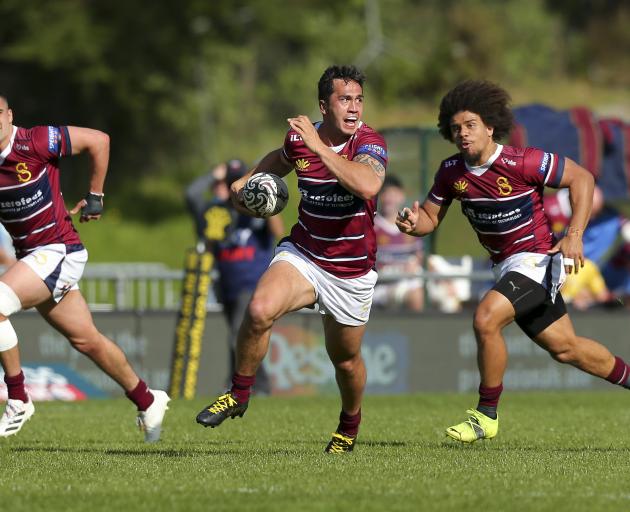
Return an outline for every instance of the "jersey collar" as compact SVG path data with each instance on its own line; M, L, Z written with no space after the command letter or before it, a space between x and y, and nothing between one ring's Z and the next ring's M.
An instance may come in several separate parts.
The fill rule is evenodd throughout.
M494 163L501 153L504 145L498 144L496 150L491 156L488 161L481 165L477 166L470 166L464 161L467 171L471 172L477 176L480 176L488 170L490 166Z
M5 149L1 152L0 153L0 164L1 166L4 162L4 161L9 154L12 150L12 148L17 131L17 126L14 125L11 137L9 143Z
M339 145L335 146L331 146L330 149L337 153L340 153L347 144L354 136L356 134L356 130L355 133L349 140ZM322 121L318 121L315 125L316 129L320 129L319 128L322 123ZM359 125L357 129L357 131L364 125L363 121L359 121Z

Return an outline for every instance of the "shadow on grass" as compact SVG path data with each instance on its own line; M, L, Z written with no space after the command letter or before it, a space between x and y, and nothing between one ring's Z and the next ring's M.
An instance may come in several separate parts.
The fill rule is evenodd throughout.
M243 450L233 449L217 448L181 450L175 449L152 449L148 447L144 448L130 449L110 449L79 447L74 448L60 447L32 447L25 446L12 448L11 451L21 453L34 452L57 453L92 453L104 455L115 456L174 457L194 457L202 455L217 456L241 454Z
M408 443L405 441L381 440L361 440L360 437L357 443L363 446L374 447L407 447Z
M595 447L591 446L571 447L552 447L536 445L514 445L486 442L478 442L473 444L469 444L446 440L435 446L439 449L442 448L453 450L471 450L499 452L542 452L565 453L584 453L588 452L595 453L610 453L617 454L630 453L630 447Z

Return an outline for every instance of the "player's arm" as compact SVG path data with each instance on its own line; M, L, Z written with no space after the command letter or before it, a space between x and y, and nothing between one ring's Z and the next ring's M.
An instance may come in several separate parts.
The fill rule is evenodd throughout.
M438 205L427 199L422 205L416 200L410 209L406 207L397 215L396 224L399 230L404 233L412 236L421 237L431 233L438 227L448 210L449 204Z
M108 135L101 131L90 128L67 126L73 155L87 152L90 158L91 170L89 192L69 213L74 214L81 210L80 222L86 222L90 220L98 220L102 214L103 204L103 189L108 168L110 148L110 140Z
M284 234L284 222L281 215L276 215L268 218L268 227L271 234L276 241L282 238Z
M291 163L286 157L281 147L270 152L264 157L247 173L242 177L235 181L231 186L230 193L232 202L235 208L242 213L249 215L253 214L243 204L241 195L241 191L248 179L255 174L265 172L274 174L280 177L284 177L292 171L293 167Z
M378 194L384 181L385 173L385 166L377 159L367 154L359 154L351 161L343 158L324 143L319 136L317 130L307 116L301 115L294 118L289 118L288 123L302 138L306 146L318 156L326 167L338 180L345 189L364 200L369 200Z
M594 179L591 173L569 158L565 158L565 165L559 188L568 188L570 201L572 209L572 215L566 235L551 249L550 253L561 252L565 258L571 259L576 263L572 267L577 274L580 268L584 266L582 235L590 217L592 207L594 188Z

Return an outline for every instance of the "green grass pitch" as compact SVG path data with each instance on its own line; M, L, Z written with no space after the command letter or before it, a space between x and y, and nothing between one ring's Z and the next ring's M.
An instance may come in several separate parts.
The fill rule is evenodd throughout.
M337 397L257 397L243 419L228 420L218 429L204 429L194 423L194 416L209 400L173 401L166 417L162 442L146 446L133 426L134 410L125 399L93 400L82 403L37 403L35 415L18 435L0 440L0 500L7 511L195 511L388 511L407 510L502 511L506 510L563 511L630 510L630 394L621 390L606 392L506 392L501 403L499 437L467 447L445 439L443 429L464 418L465 409L476 403L473 394L425 394L367 397L364 401L362 430L354 454L326 455L322 451L336 425L339 405Z

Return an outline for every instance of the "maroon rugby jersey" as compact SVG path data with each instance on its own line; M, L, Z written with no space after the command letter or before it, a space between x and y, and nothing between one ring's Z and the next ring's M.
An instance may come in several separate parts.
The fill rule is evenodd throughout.
M552 247L553 239L549 223L543 209L542 195L545 186L558 187L563 174L565 161L563 157L534 148L519 148L498 145L497 150L485 165L474 167L468 167L460 153L443 161L436 175L434 184L427 198L437 205L448 205L455 199L461 201L461 209L477 234L479 241L489 252L493 262L497 263L516 253L524 252L545 253Z
M67 127L45 126L37 126L29 129L14 127L9 145L0 154L0 221L11 235L16 252L19 257L39 246L56 243L62 243L67 245L82 244L66 210L60 189L58 161L61 156L71 155L71 145Z
M297 132L290 129L286 136L283 150L286 157L293 165L298 179L298 187L301 197L298 209L298 220L291 230L290 239L302 253L326 271L340 278L354 278L366 274L374 267L376 255L376 244L374 230L374 219L376 207L376 197L366 201L356 196L341 186L337 179L313 152L308 149ZM352 160L359 154L368 154L387 166L386 143L382 136L362 122L357 130L345 144L331 148L345 159ZM319 129L320 122L314 125Z

